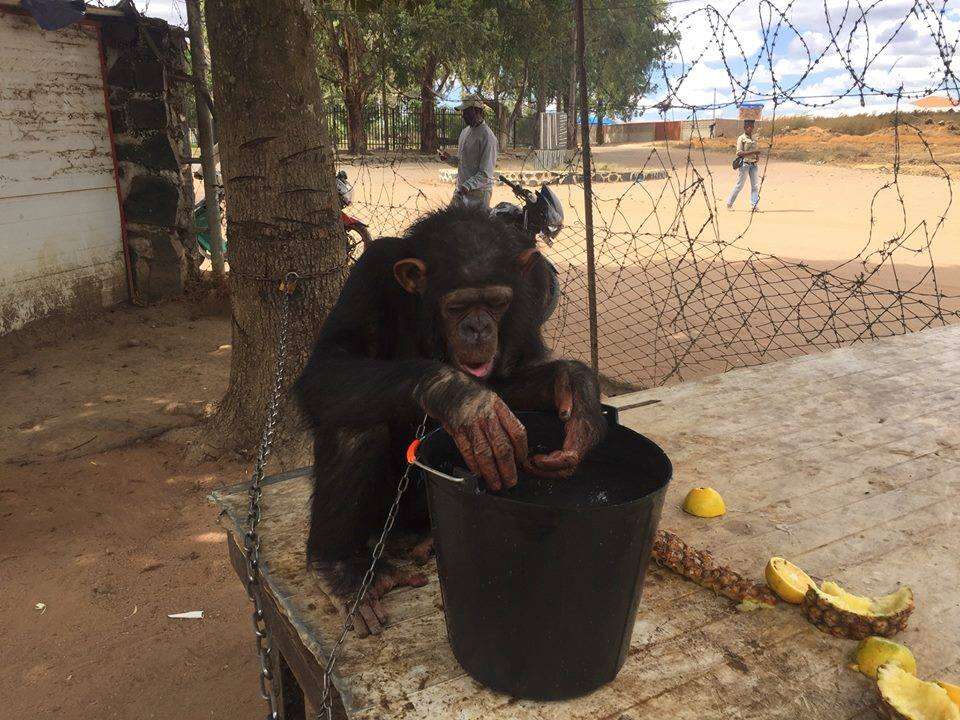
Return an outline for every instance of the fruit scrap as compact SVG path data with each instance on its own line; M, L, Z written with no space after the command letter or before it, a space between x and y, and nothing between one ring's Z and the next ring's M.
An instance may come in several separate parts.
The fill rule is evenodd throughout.
M953 703L944 688L935 683L920 680L894 663L887 663L878 669L877 688L881 698L881 704L888 717L897 720L960 720L960 707Z
M707 518L717 517L725 514L725 504L721 496L715 489L708 487L698 487L690 490L685 499L682 508L687 513L698 517Z
M765 577L768 585L783 601L793 604L801 604L807 591L815 582L801 569L792 563L780 557L772 557L765 568Z
M892 594L876 598L862 597L851 594L835 583L826 581L819 588L812 584L807 590L802 607L807 619L819 629L834 636L852 639L863 639L872 635L889 637L904 629L915 605L912 591L905 587Z
M940 681L936 681L938 685L945 690L948 696L960 708L960 686Z
M658 531L653 546L652 555L659 564L702 586L739 603L755 603L767 606L777 605L777 596L763 584L750 581L729 567L719 564L709 552L692 548L673 533L665 531Z
M876 679L879 667L888 663L895 664L908 673L915 675L917 668L916 660L913 654L906 646L878 636L871 636L861 641L855 654L855 664L851 667L869 677Z

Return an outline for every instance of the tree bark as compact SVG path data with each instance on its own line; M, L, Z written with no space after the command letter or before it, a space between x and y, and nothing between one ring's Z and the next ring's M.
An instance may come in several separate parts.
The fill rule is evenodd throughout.
M292 299L287 344L287 368L275 445L307 447L301 421L287 390L304 365L321 324L338 296L345 275L346 253L335 190L333 157L323 118L313 19L300 0L206 0L207 25L212 56L214 87L218 105L219 144L227 201L233 341L229 387L204 438L222 447L251 451L259 440L272 387L283 297L277 283L291 270L303 277Z
M348 129L348 151L352 154L367 154L367 147L366 129L364 118L364 110L367 94L355 86L351 85L344 88L344 101L346 110Z
M203 34L202 17L199 0L186 0L190 41L192 73L194 84L198 126L198 138L202 170L210 243L210 253L213 276L218 283L222 281L224 274L223 233L218 194L214 148L214 132L212 114L205 100L208 65Z
M437 148L437 136L435 102L433 89L438 63L435 55L430 52L425 62L421 76L420 95L420 151L424 153L433 153Z
M577 102L578 84L577 65L575 56L571 58L568 89L567 100L566 104L567 108L567 149L575 149L577 146ZM577 39L576 23L571 21L571 47L576 47Z
M604 144L605 138L605 134L603 122L604 114L603 103L598 101L597 105L596 114L597 125L596 128L596 144L599 146Z

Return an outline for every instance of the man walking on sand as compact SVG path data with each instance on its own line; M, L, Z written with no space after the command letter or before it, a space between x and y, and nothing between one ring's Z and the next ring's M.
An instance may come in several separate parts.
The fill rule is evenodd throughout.
M494 179L494 172L498 151L498 144L495 134L484 121L484 105L480 97L473 95L467 95L460 106L466 126L461 132L458 141L458 153L455 159L442 150L437 150L441 159L457 166L457 185L450 205L476 206L490 208Z
M726 203L727 208L731 209L749 175L751 190L751 207L755 209L759 201L758 170L757 166L760 153L757 141L754 138L755 120L744 120L744 132L738 138L736 142L737 157L742 159L742 163L739 168L739 177Z

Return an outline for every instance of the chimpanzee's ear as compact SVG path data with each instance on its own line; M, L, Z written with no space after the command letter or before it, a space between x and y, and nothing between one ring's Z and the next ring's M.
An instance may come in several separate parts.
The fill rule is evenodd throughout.
M536 247L523 250L517 257L517 262L521 269L521 274L526 274L532 266L532 264L540 253L538 249Z
M394 265L394 274L397 281L407 292L421 294L423 293L426 287L426 275L427 271L426 264L421 260L414 258L407 258L397 261Z

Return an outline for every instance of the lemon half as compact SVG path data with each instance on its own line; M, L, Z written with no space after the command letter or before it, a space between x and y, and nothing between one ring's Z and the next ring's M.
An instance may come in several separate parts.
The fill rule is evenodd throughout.
M694 516L706 518L718 517L725 513L725 504L720 494L711 487L698 487L690 490L687 495L682 506L684 511Z
M765 568L765 578L769 587L782 599L788 603L797 604L801 603L807 591L815 582L801 569L792 563L780 557L772 557Z
M879 667L888 662L897 665L906 672L915 675L917 670L916 659L908 647L888 639L876 636L870 636L861 641L855 654L856 669L868 677L876 679Z

